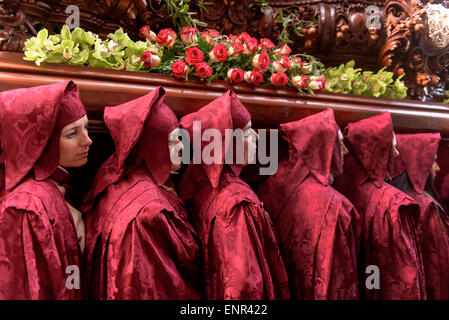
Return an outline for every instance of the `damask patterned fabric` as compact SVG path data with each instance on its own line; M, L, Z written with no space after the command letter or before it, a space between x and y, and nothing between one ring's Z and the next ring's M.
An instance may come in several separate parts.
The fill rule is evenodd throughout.
M435 160L439 143L441 138L439 133L431 133L427 134L397 134L397 145L400 155L395 161L402 162L407 175L411 183L412 188L407 193L416 200L420 207L419 215L415 220L417 228L417 234L422 251L423 261L425 274L427 299L449 299L449 216L442 207L428 192L424 191L430 175L431 168ZM398 171L390 175L393 179L402 173Z
M109 129L117 150L99 169L92 188L85 196L82 208L86 215L86 245L87 269L90 276L89 283L89 298L98 299L199 299L199 242L195 232L188 221L183 203L177 196L165 190L162 185L169 179L171 166L168 141L169 133L179 125L176 117L165 103L165 91L159 87L147 95L115 107L107 107L104 114L105 122Z
M419 206L411 197L384 182L390 157L392 152L393 130L390 113L385 112L378 115L348 125L345 130L345 137L353 154L345 157L343 176L337 177L334 186L348 197L360 215L362 228L361 235L361 246L359 264L361 298L368 299L425 299L426 295L422 258L414 222L419 213ZM378 267L380 274L380 285L377 289L372 281L369 287L366 282L369 275L366 271L367 267L372 265Z
M289 299L287 275L274 234L272 223L262 204L250 187L237 176L241 168L236 165L219 164L212 166L203 164L190 164L179 184L180 195L185 200L189 200L191 211L191 217L201 239L203 252L205 291L207 299ZM233 92L229 91L199 110L181 119L181 125L193 135L193 120L201 121L201 133L208 128L215 128L220 130L241 128L249 122L248 114Z
M57 167L59 159L59 132L56 138L56 149L50 147L56 124L65 125L68 118L69 123L83 116L85 112L78 95L78 89L74 83L68 81L50 85L0 92L0 137L2 152L1 159L4 163L4 180L0 184L4 186L0 196L0 299L82 299L82 281L79 277L81 255L75 228L72 216L63 196L54 183L47 179ZM62 104L77 106L63 116L65 120L60 122ZM78 279L68 279L71 270L77 270ZM38 175L36 171L44 156L47 160ZM69 274L65 274L69 267Z
M359 295L358 282L357 255L360 233L359 216L350 202L328 184L332 161L337 162L336 171L340 171L337 166L342 166L340 146L337 137L338 128L331 108L322 112L294 122L281 124L281 131L290 146L290 156L279 164L278 171L259 187L258 195L272 218L288 273L292 299L358 299Z

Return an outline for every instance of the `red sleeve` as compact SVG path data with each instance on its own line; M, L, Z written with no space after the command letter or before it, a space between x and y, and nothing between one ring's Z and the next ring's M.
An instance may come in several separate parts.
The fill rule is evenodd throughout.
M117 222L112 230L108 247L106 276L107 280L107 299L143 299L147 300L160 299L199 299L199 249L197 241L194 237L191 229L184 220L172 212L164 210L156 210L146 207L136 217L126 224L120 221Z
M232 208L227 216L215 216L211 222L204 248L205 262L205 271L207 299L283 299L288 298L288 288L286 272L279 251L268 214L262 209L254 205L244 202Z
M0 299L62 299L67 298L66 277L60 261L57 248L53 238L53 234L50 222L47 215L8 207L0 213Z

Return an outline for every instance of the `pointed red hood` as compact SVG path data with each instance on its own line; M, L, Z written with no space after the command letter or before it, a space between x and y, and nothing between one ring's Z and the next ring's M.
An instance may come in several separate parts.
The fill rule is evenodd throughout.
M83 201L83 211L89 211L96 197L110 185L116 182L129 171L133 169L143 161L156 183L160 186L166 182L170 175L171 165L168 137L170 132L179 126L178 120L173 112L165 103L165 89L158 87L149 93L139 98L114 107L106 107L104 113L104 121L109 130L115 145L115 151L99 169L93 185Z
M427 133L422 134L396 134L397 144L397 148L400 154L400 157L405 167L411 183L416 192L421 194L424 189L437 155L439 144L441 137L439 133Z
M340 167L342 163L340 147L338 141L338 137L337 133L339 128L335 120L333 110L329 108L319 113L312 115L300 120L279 125L282 133L283 132L286 140L289 144L291 149L298 153L300 159L302 160L309 171L318 181L324 185L328 185L331 166L335 155L334 163Z
M67 125L85 116L85 109L79 97L78 89L75 83L71 81L65 81L56 84L11 90L0 93L0 125L2 154L0 161L4 163L4 185L6 190L12 189L26 176L34 169L34 175L37 180L47 179L55 170L59 163L59 142L61 130Z
M250 114L239 100L234 92L228 90L226 93L208 104L197 111L183 117L180 121L181 126L189 132L191 139L194 137L193 126L193 121L201 121L201 137L203 136L203 132L208 129L216 129L221 133L222 141L222 161L219 163L206 164L201 160L202 165L210 182L215 189L218 185L223 168L227 149L225 145L225 129L243 129L251 119ZM242 169L242 165L229 165L237 176ZM194 149L194 153L199 152L212 142L208 141L201 141L201 150L195 150L195 146L193 143Z
M354 153L360 161L368 176L378 188L384 183L387 170L388 162L392 150L393 136L393 127L390 112L382 112L381 114L353 123L348 124L344 131L345 138L348 140Z

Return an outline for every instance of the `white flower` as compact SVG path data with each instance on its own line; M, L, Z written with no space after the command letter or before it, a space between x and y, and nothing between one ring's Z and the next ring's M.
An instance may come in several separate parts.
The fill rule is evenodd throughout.
M110 40L108 44L108 47L109 51L113 51L114 49L119 47L119 44L116 42L112 40Z
M99 51L101 52L108 53L109 51L107 47L103 44L100 44L99 47Z
M132 55L131 60L132 64L136 65L137 64L141 61L141 57L136 55Z
M49 52L53 51L54 46L52 41L50 40L45 40L43 43L47 51L48 52Z

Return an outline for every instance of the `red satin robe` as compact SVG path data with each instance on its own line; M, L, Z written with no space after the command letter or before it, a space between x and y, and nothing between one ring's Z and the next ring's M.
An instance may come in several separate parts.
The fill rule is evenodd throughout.
M425 284L422 258L416 231L414 220L419 215L419 207L413 199L394 187L384 182L380 186L367 179L360 184L360 173L362 169L357 159L347 155L345 159L345 176L336 178L336 190L341 190L352 203L360 215L362 227L361 236L361 251L359 266L361 298L368 299L414 300L425 299ZM373 272L366 273L366 268L371 265L378 266L380 274L380 289L368 289L366 282ZM339 182L357 187L352 187L342 186ZM352 174L346 175L351 170Z
M440 204L429 194L425 191L426 185L429 181L431 169L435 161L436 156L441 138L439 133L428 133L426 134L399 134L396 136L397 140L397 145L400 155L390 162L389 175L393 178L406 174L406 178L410 184L406 191L419 205L420 209L419 214L414 221L417 228L417 234L422 253L425 276L427 299L449 299L449 218L447 214ZM400 187L406 188L399 183ZM400 179L405 179L403 175Z
M278 241L288 274L292 298L297 299L359 299L357 260L358 246L360 235L359 217L357 212L349 201L329 185L323 185L315 177L304 172L304 162L286 159L280 163L276 175L271 177L260 186L258 194L265 207L272 217Z
M82 289L82 270L80 263L81 255L72 216L61 193L51 180L37 181L32 178L27 178L20 185L5 195L0 200L0 300L7 299L79 299L83 298ZM79 289L75 288L79 283Z
M289 299L287 276L274 234L271 220L253 191L227 166L223 170L218 188L212 188L201 166L197 165L190 165L179 184L182 199L191 199L192 211L192 220L201 239L204 259L204 274L206 299ZM198 190L191 190L194 186Z
M200 294L197 287L199 271L199 250L195 232L187 221L184 205L177 196L157 185L149 175L145 165L141 164L138 168L108 187L90 212L86 213L86 249L88 265L87 270L90 276L89 285L89 299L200 299Z

